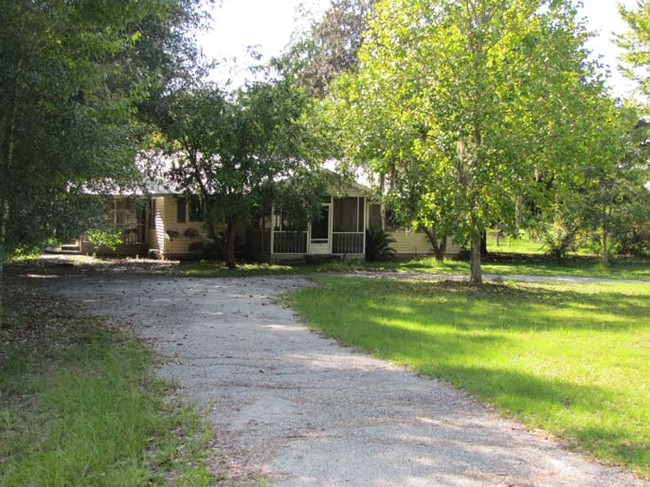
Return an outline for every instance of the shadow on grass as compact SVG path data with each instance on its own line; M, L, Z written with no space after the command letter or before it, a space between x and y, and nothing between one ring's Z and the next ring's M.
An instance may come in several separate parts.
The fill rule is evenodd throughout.
M506 275L516 274L570 276L618 279L650 280L650 266L647 259L618 259L612 262L609 267L605 267L596 259L592 258L574 259L564 262L560 262L543 258L530 256L526 259L517 258L512 260L506 259L496 255L493 259L486 260L483 267L485 272Z
M523 420L526 425L534 429L540 428L552 431L560 437L570 440L570 444L582 450L591 452L612 462L627 464L640 471L647 468L650 461L649 438L639 434L632 421L618 410L611 391L594 385L583 385L557 379L542 378L529 374L510 370L444 365L433 371L421 370L425 374L437 376L465 389L502 410Z
M330 285L326 280L321 288L343 303L354 300L358 305L345 313L358 313L361 320L369 307L374 315L386 320L395 320L415 317L422 326L433 325L445 325L467 330L507 329L515 331L547 331L557 329L581 329L595 331L619 331L648 328L650 324L647 311L650 307L650 293L641 293L631 296L622 291L580 292L578 284L569 289L533 285L511 284L492 284L479 287L451 281L437 282L383 280L370 282L351 279L339 279ZM313 290L315 299L319 299L319 291Z
M585 385L555 378L540 377L532 374L501 368L490 368L478 366L461 366L444 363L436 365L434 369L424 366L419 370L424 374L440 377L455 385L460 386L498 406L509 412L527 415L534 408L542 407L546 414L553 414L561 410L571 410L576 413L598 414L603 413L612 405L606 401L610 393L601 387L593 385Z
M620 431L614 431L612 427L592 426L586 426L582 425L579 427L568 428L565 435L570 438L576 438L581 442L584 448L596 453L600 456L607 457L616 461L621 461L626 458L626 463L636 466L639 472L644 473L644 467L646 478L649 474L647 469L650 464L650 448L648 448L648 438L635 436L633 432L626 431L627 435L622 434Z

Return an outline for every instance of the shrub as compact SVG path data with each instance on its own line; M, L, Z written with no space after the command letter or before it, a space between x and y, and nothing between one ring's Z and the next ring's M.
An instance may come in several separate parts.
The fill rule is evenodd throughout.
M367 261L385 261L396 260L396 251L389 245L395 242L395 240L388 236L388 234L382 230L372 230L368 229L366 232L366 243L365 256Z
M629 218L625 225L621 225L614 229L611 234L612 240L616 245L618 254L622 255L638 257L646 257L650 256L650 220L642 214L641 218L632 216Z
M577 229L561 221L557 221L546 228L542 236L542 241L544 246L547 250L547 254L559 261L566 258L570 252L575 251L577 238Z
M189 228L184 231L183 235L188 238L198 238L201 236L200 235L199 231L195 228Z
M105 231L97 230L92 230L87 232L87 236L90 243L98 250L104 250L115 251L119 245L124 244L124 236L121 230L114 230Z

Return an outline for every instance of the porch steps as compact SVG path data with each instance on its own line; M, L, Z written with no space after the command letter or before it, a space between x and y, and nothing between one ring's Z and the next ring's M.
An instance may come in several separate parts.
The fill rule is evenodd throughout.
M52 247L44 249L44 253L51 254L73 255L77 255L82 254L78 245L64 245L59 248L52 248Z

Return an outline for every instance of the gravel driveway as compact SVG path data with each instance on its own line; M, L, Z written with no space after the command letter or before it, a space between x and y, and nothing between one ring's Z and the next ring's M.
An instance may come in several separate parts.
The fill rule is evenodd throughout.
M210 418L215 427L214 460L229 479L247 484L264 475L272 486L549 486L566 487L650 486L625 472L582 460L552 442L525 431L518 423L504 419L443 382L420 377L405 369L369 357L308 331L290 310L278 303L279 295L310 283L300 277L266 277L210 279L179 279L157 276L120 276L108 278L98 275L56 280L55 289L111 322L132 324L136 333L152 342L165 359L159 374L179 383L182 393Z

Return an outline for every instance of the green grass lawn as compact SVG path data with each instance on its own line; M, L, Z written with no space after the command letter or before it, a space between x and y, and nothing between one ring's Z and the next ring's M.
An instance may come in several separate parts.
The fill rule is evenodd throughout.
M5 289L3 316L0 325L0 480L1 486L138 486L151 485L208 486L214 479L206 467L206 446L210 436L210 430L196 414L174 398L170 386L155 378L151 370L155 359L152 353L124 334L98 327L63 304L49 300L29 289Z
M543 242L535 240L523 234L518 238L506 235L501 236L497 238L497 232L493 231L489 231L487 235L487 247L489 252L500 252L526 254L544 254L546 251Z
M288 299L310 326L348 345L356 346L376 356L414 367L419 373L442 378L474 394L503 413L518 418L530 429L543 429L565 440L576 449L608 462L621 464L645 477L650 476L650 285L625 283L578 285L504 284L473 287L461 283L356 279L319 276L319 287L300 290Z
M612 279L626 279L650 281L650 259L621 258L613 261L609 267L603 267L596 258L585 258L569 260L562 262L539 258L534 258L510 262L506 260L493 262L488 259L482 265L483 272L487 274L494 274L503 276L514 275L573 276ZM402 272L412 272L469 275L469 262L449 260L439 264L432 258L397 263L396 270Z

